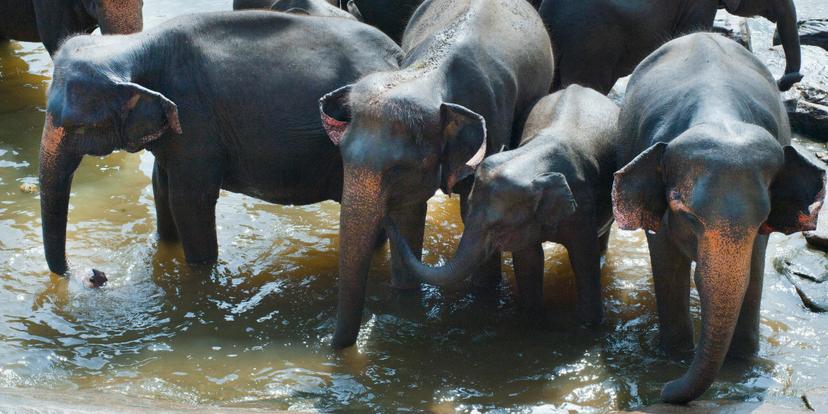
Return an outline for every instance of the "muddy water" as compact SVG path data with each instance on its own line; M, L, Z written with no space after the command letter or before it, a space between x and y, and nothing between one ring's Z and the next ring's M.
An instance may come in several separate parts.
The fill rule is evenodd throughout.
M372 411L486 411L495 409L546 412L558 409L599 412L657 402L661 384L683 373L687 362L667 360L657 349L657 329L647 250L641 233L615 232L603 270L607 311L606 325L595 333L577 328L573 321L573 281L566 257L561 248L547 245L547 310L556 323L538 328L516 309L510 266L505 266L509 281L493 295L469 293L465 286L444 290L424 288L416 294L397 296L388 286L388 254L377 255L372 272L368 305L358 348L337 354L328 348L336 300L338 205L330 203L301 208L275 206L224 192L218 206L220 261L214 268L194 269L184 265L180 246L159 244L154 235L154 211L150 182L151 154L117 154L104 158L86 157L74 181L67 253L75 268L96 267L109 272L109 286L96 292L48 274L41 243L38 195L20 190L23 184L36 184L38 142L52 63L37 44L0 43L0 386L102 393L114 402L121 394L175 402L280 409L366 409ZM805 247L801 237L773 237L769 251L762 319L762 346L759 358L748 364L729 363L705 398L771 401L795 407L802 391L827 383L828 317L806 312L792 287L772 266L773 259ZM426 248L429 263L448 257L458 241L457 201L440 196L430 203ZM146 1L147 27L180 13L229 8L229 0Z

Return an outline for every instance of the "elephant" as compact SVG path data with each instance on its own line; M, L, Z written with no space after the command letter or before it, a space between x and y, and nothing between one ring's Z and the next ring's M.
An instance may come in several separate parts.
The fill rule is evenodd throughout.
M348 2L348 10L355 14L355 9L359 11L360 20L366 23L377 27L397 42L400 43L410 18L419 5L423 3L423 0L352 0Z
M646 229L656 296L662 349L673 354L692 350L694 334L689 308L691 262L695 262L694 278L700 299L701 315L700 335L689 370L680 378L666 384L660 396L668 403L685 403L697 398L712 384L726 356L746 358L758 351L761 296L768 234L775 232L790 234L815 228L825 190L826 174L791 146L791 133L787 113L770 72L755 56L737 43L717 34L697 33L671 40L641 62L633 73L619 118L619 133L633 137L631 145L619 148L618 159L623 168L616 173L613 188L614 218L622 230Z
M61 43L70 36L80 33L90 33L98 26L103 34L129 34L139 32L143 29L142 5L144 0L0 0L0 28L0 40L5 39L34 42L42 42L49 54L54 55Z
M49 269L56 274L67 274L68 266L65 253L67 216L72 177L84 154L102 156L121 149L132 152L148 149L155 157L152 179L159 239L182 242L187 263L211 263L217 260L215 205L221 189L244 194L273 203L302 205L341 198L342 163L339 151L328 139L318 114L318 98L328 91L353 82L372 72L397 69L403 54L399 47L379 30L353 20L305 16L264 11L205 13L181 17L139 35L72 37L56 55L53 82L50 89L40 154L41 211L44 246ZM236 53L242 46L247 53Z
M268 9L276 11L299 13L316 16L331 17L339 17L357 19L354 15L339 8L338 3L334 1L320 0L269 0L262 1L258 0L235 0L233 6L233 10Z
M461 195L462 212L466 210L473 169L485 156L505 147L513 147L513 137L519 137L528 112L533 104L548 94L554 67L550 41L538 13L524 0L428 0L416 10L403 37L404 60L399 70L373 73L355 83L330 92L319 101L322 119L331 140L339 145L345 167L341 208L339 264L340 274L336 329L332 343L335 348L345 348L354 344L360 328L365 298L366 279L376 237L381 234L383 218L388 214L399 227L402 235L419 256L422 246L427 201L439 187L448 194L454 191ZM416 288L418 282L402 268L398 250L392 247L392 287L404 289ZM481 284L495 284L501 279L500 257L490 259L478 279ZM517 41L524 46L515 49Z
M575 84L540 100L529 114L519 148L489 156L477 167L469 200L468 215L459 248L453 259L439 267L429 267L417 260L389 220L387 233L403 254L405 266L423 281L437 285L446 285L463 280L480 260L492 249L512 252L519 297L524 308L536 313L542 309L544 258L542 243L547 240L562 244L567 248L576 278L578 318L587 325L599 325L603 317L600 276L600 256L606 248L613 219L611 192L616 163L616 146L625 144L617 135L618 106L605 96L593 90Z
M732 14L749 17L759 15L777 23L786 56L785 74L778 81L779 90L786 91L802 78L800 72L801 56L794 0L646 0L633 2L608 0L543 0L540 11L552 39L556 62L555 80L553 90L558 90L574 83L590 87L607 94L619 78L629 75L639 62L670 38L698 30L711 30L717 9L723 7Z

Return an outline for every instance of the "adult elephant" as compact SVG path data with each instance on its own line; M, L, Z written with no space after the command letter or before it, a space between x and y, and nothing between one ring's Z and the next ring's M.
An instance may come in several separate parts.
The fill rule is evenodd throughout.
M321 112L330 137L340 147L344 165L344 178L340 230L340 282L337 326L332 345L341 348L353 345L359 331L363 312L367 274L376 240L381 231L383 218L388 214L400 228L403 236L420 256L427 202L437 188L460 193L464 212L474 167L487 155L515 145L520 136L529 109L549 91L554 67L549 37L536 10L524 0L428 0L416 10L402 39L406 55L401 70L371 74L357 83L329 93L321 101ZM404 271L398 249L391 248L395 287L408 288L417 286L415 278ZM500 281L500 258L498 254L490 259L481 275L484 282Z
M148 149L155 157L153 181L159 236L166 240L181 240L188 263L214 262L217 257L215 206L220 189L246 194L266 201L283 204L306 204L341 198L342 164L338 149L329 140L319 119L318 100L325 92L354 81L374 71L397 69L402 53L398 46L379 30L353 20L256 11L196 14L182 17L140 35L120 36L83 36L71 38L56 56L54 78L50 91L40 154L41 210L46 259L52 272L65 275L68 268L65 253L67 214L72 176L85 154L100 156L122 149L132 152ZM244 76L226 76L230 73L244 73Z
M784 76L777 81L779 89L785 91L802 78L800 72L801 56L794 0L651 0L629 1L603 0L544 0L540 8L540 12L549 30L553 43L556 62L556 71L553 91L574 83L590 87L607 94L619 78L629 75L639 62L656 49L667 39L694 31L711 29L718 8L724 7L732 14L749 17L762 16L777 23L786 56L786 67Z
M701 330L693 361L684 376L665 385L661 397L669 403L685 403L698 397L712 384L726 356L751 357L758 350L761 295L767 242L770 232L794 233L815 228L825 189L825 172L805 159L790 145L791 134L786 111L769 70L745 48L722 36L700 32L668 42L641 63L632 75L619 119L620 134L632 137L633 144L619 149L619 165L627 165L616 173L613 192L614 214L619 227L630 230L640 228L647 230L663 348L669 352L692 350L694 334L689 309L691 261L696 263L694 278L701 303Z
M0 39L4 39L43 43L50 55L54 55L63 40L72 35L82 33L90 33L99 26L103 34L127 34L141 32L143 25L142 8L144 0L0 0Z
M340 9L337 0L234 0L233 5L234 10L268 9L270 10L288 12L299 12L317 16L355 18L353 15Z

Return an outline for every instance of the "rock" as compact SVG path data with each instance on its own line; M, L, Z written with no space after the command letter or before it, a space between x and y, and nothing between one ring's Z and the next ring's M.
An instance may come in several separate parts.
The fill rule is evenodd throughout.
M783 94L783 99L787 108L793 131L821 142L828 142L828 51L812 46L802 46L802 65L801 72L804 76L803 80L788 91ZM776 47L768 51L762 51L760 57L769 68L776 78L783 74L785 67L784 53L781 47Z
M713 24L712 32L721 34L739 43L749 50L753 51L751 34L747 18L732 15L726 12L720 10L717 14Z
M813 312L828 312L828 257L820 252L808 248L796 250L791 257L779 257L775 263L776 270L785 275L788 280L795 288L797 293L805 306Z
M23 183L25 184L21 184L19 188L21 192L32 194L36 194L40 191L39 190L37 185L28 183Z
M828 387L821 387L816 389L808 391L802 398L808 408L818 413L828 413Z
M816 46L828 50L828 19L811 19L799 21L798 23L800 39L800 44L805 45ZM773 45L780 45L782 41L777 30L774 35Z
M628 413L645 414L803 414L812 412L804 409L797 409L781 407L765 403L748 403L733 401L695 401L685 406L665 404L659 404L640 409L637 411L628 411Z
M92 276L90 276L89 281L91 287L98 288L104 286L108 280L105 273L92 268Z

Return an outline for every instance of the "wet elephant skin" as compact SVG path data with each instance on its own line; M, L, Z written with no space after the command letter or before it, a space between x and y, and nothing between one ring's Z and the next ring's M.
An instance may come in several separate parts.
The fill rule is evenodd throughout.
M668 42L643 61L633 73L619 120L620 133L633 137L633 145L619 149L619 165L627 165L616 173L613 191L614 217L622 229L646 228L658 308L662 348L673 355L693 350L693 327L689 311L691 261L696 263L694 278L701 302L701 330L693 361L684 376L665 385L661 399L673 403L685 403L699 397L713 382L726 356L750 357L758 351L761 293L768 234L772 232L792 233L815 228L825 189L825 174L790 146L791 135L787 115L770 72L756 57L735 42L715 34L697 33Z
M533 316L542 311L544 258L542 243L548 241L562 244L567 248L576 279L578 316L583 323L599 325L603 316L600 277L600 257L606 246L612 221L611 192L613 174L616 170L616 146L629 144L617 132L618 107L610 99L593 90L574 85L540 100L530 113L519 148L487 157L477 169L469 201L469 208L459 249L454 258L441 267L431 268L420 263L405 245L400 247L406 258L404 262L421 280L443 286L465 279L476 264L491 250L512 252L521 305ZM404 243L391 224L390 237L396 243Z
M262 11L247 11L193 15L181 18L140 35L120 36L83 36L71 38L55 57L54 80L49 92L47 118L42 138L40 174L44 245L49 269L63 275L68 269L65 252L67 212L72 176L83 155L106 155L121 148L132 152L148 149L155 157L153 183L159 235L163 240L181 240L188 263L213 263L217 257L215 206L220 189L246 194L273 203L302 205L341 198L342 164L338 149L328 140L319 117L317 99L326 91L354 81L373 71L396 69L401 55L399 47L378 30L353 20L303 16ZM247 54L234 53L241 43L249 46ZM245 76L229 77L225 74L242 71ZM299 36L304 47L295 46Z
M340 285L337 328L333 341L335 347L344 348L354 344L361 325L367 273L372 255L371 247L381 230L384 216L390 215L418 256L421 249L427 200L441 187L446 193L457 191L464 199L471 185L473 169L487 155L515 145L532 104L547 94L552 79L553 61L548 35L536 10L524 0L430 0L419 7L410 21L403 38L403 49L406 55L400 70L369 75L358 82L330 93L321 100L322 115L331 139L339 145L343 157L345 181L343 188L340 240ZM416 280L402 270L398 249L392 247L393 286L401 288L415 288ZM501 278L499 257L491 257L478 273L480 284L496 284ZM527 46L514 48L517 41Z

